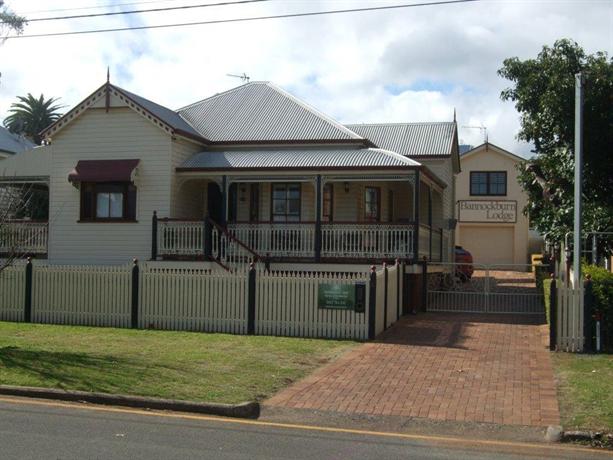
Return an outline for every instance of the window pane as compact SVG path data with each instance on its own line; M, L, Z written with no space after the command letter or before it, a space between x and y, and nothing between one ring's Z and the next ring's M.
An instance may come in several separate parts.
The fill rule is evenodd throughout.
M273 198L276 199L285 199L286 195L286 191L284 187L283 186L275 185L273 189Z
M487 173L481 172L472 172L470 177L471 181L470 188L472 195L487 195Z
M273 202L273 213L276 214L285 214L286 212L286 201L284 200L279 200L275 199Z
M110 198L109 193L97 193L96 198L96 218L109 218L109 206Z
M300 211L300 201L297 199L291 199L293 200L289 200L288 213L289 214L299 215Z
M110 205L110 218L119 218L123 217L123 193L109 193Z

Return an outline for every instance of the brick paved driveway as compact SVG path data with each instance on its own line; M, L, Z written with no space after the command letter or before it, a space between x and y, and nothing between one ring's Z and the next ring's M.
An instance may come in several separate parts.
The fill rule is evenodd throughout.
M559 423L559 414L552 368L546 344L546 326L527 316L428 313L402 319L375 342L363 344L269 399L265 405L363 414L405 416L468 422L489 422L503 424L545 426Z

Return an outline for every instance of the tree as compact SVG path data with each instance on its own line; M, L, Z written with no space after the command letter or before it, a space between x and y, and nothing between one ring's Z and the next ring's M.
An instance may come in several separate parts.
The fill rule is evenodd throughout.
M575 73L582 72L586 79L584 94L584 127L583 222L585 232L613 230L613 161L611 157L611 147L613 143L613 61L602 51L588 56L577 43L567 39L556 41L552 47L544 46L537 58L523 61L516 57L506 59L497 74L514 83L512 87L502 90L501 100L514 101L521 118L521 128L517 138L534 143L535 156L519 170L518 180L528 195L528 204L524 212L529 215L532 225L543 234L549 242L560 242L565 234L573 230L574 158L574 121Z
M9 111L10 115L5 118L3 123L6 128L13 133L25 135L37 144L41 144L40 132L50 125L60 117L59 110L63 107L59 105L54 105L60 98L52 98L45 100L42 93L38 99L29 94L26 97L18 96L19 102L11 104Z
M15 262L25 257L30 251L31 246L40 238L45 229L34 227L27 229L23 228L24 223L17 220L26 217L40 218L48 216L47 191L34 184L16 184L0 187L0 273Z
M8 32L12 31L18 34L21 34L25 25L27 22L26 18L18 15L13 12L7 7L4 4L4 0L0 0L0 37L2 37Z

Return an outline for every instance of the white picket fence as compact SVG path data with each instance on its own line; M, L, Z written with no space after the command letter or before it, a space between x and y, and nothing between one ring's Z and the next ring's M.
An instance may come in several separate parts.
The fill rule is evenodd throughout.
M130 327L131 309L131 269L127 266L38 266L34 268L32 282L32 321L37 323L124 327Z
M154 264L145 263L140 269L140 279L139 328L217 332L240 334L246 333L247 317L247 275L245 271L234 273L199 270L188 268L183 270L177 269L156 268Z
M556 289L557 323L557 349L561 351L572 352L582 352L584 344L584 288L575 289L571 287L565 287L561 281Z
M187 263L146 262L140 265L136 279L133 265L113 266L76 266L36 265L32 267L31 304L31 321L37 323L121 327L131 327L136 313L139 328L198 331L243 334L248 333L249 313L249 276L255 276L255 289L251 312L255 334L265 335L364 340L369 338L370 300L370 274L362 272L273 272L259 271L250 273L245 265L244 269L231 272L212 270L210 265L203 266ZM401 265L387 268L387 296L384 268L376 273L375 319L374 330L377 335L398 320L400 308L398 295L402 292ZM0 274L0 321L24 321L26 297L26 266L21 264L4 270ZM320 308L318 297L320 286L325 285L364 285L364 310ZM138 278L138 308L133 311L133 294Z
M351 310L343 310L318 308L318 291L320 284L345 284L354 285L359 282L366 283L366 300L369 296L368 273L332 273L294 272L270 273L262 272L257 274L256 305L255 323L256 327L256 334L265 335L345 339L368 339L368 307L362 314Z
M10 266L0 271L0 321L24 321L25 285L25 265L19 266Z

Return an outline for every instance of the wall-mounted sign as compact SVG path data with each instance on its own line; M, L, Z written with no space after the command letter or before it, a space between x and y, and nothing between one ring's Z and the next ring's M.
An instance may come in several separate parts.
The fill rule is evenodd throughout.
M508 200L460 200L458 203L458 214L460 222L487 223L515 223L517 219L517 202Z
M365 312L365 299L366 287L364 283L348 284L325 284L323 283L318 285L318 308L344 310L354 310L357 312Z

